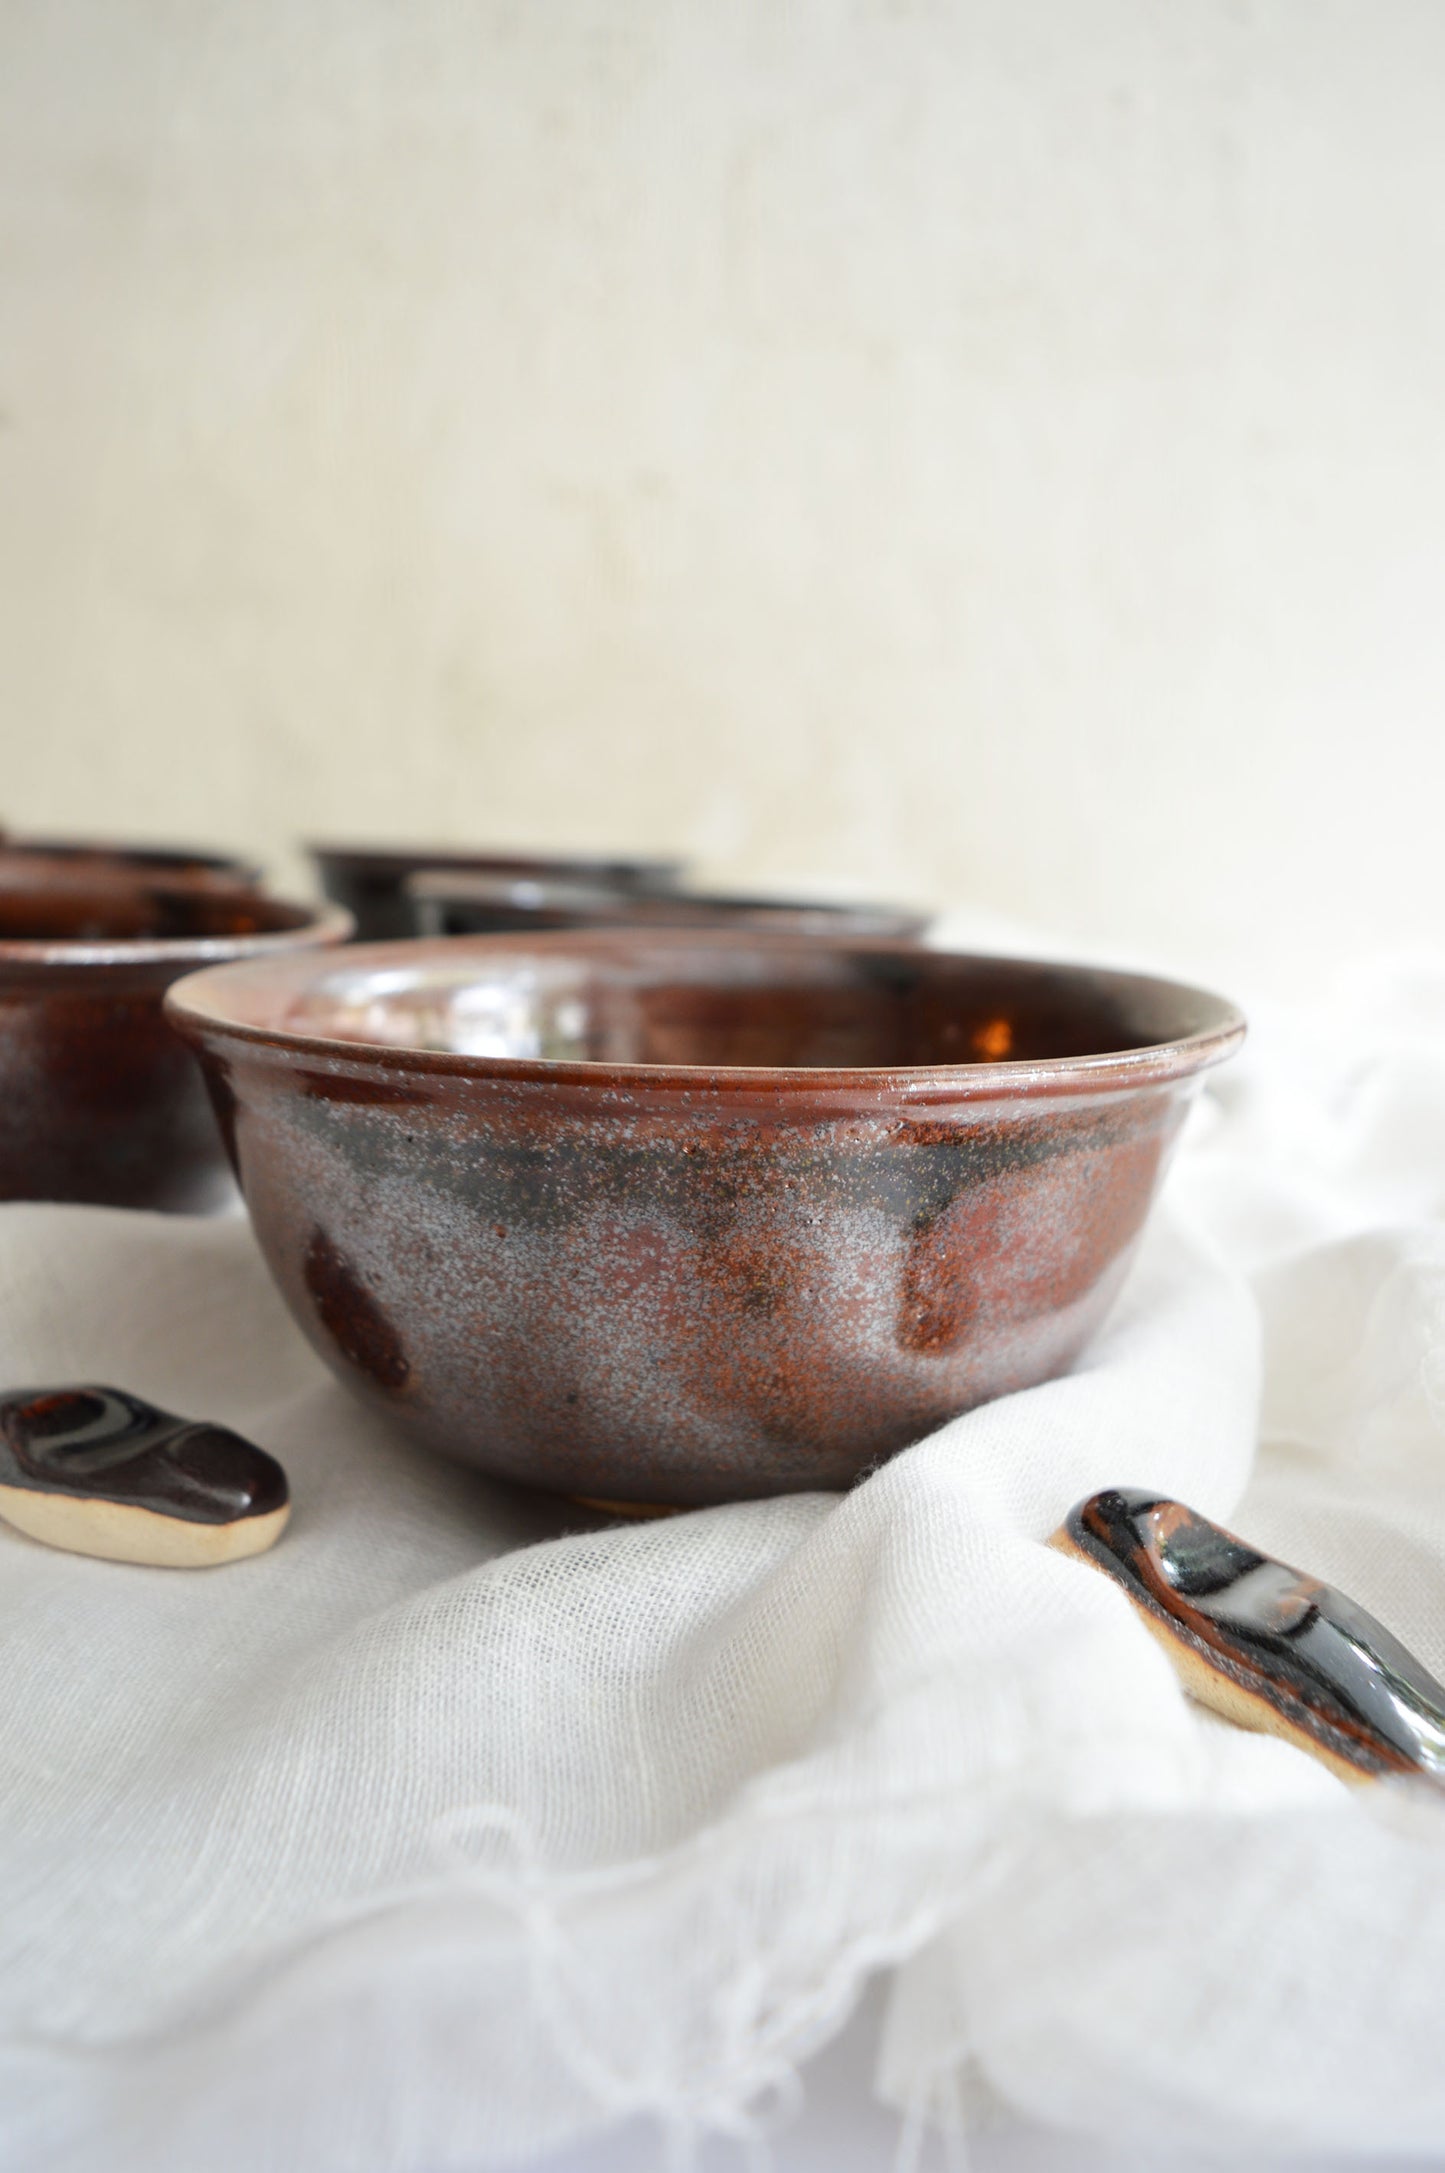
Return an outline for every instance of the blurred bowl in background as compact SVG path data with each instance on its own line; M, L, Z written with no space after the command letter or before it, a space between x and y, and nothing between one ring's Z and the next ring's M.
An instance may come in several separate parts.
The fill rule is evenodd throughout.
M530 881L576 883L615 892L648 894L670 890L683 871L678 860L513 854L486 850L366 847L314 844L307 847L326 895L352 913L362 940L404 937L414 933L414 912L403 890L408 877L425 870Z
M163 1018L162 1000L171 982L203 965L343 941L351 931L350 917L338 909L286 903L247 889L225 890L209 881L143 885L131 880L85 884L74 871L57 887L42 887L30 874L14 882L0 855L0 1200L41 1199L194 1211L222 1202L230 1190L224 1148L192 1054Z
M427 870L407 878L403 890L412 910L414 932L424 937L615 927L710 930L835 939L876 938L905 942L922 937L932 916L913 908L806 899L757 897L683 890L656 896L631 895L603 886Z
M262 881L262 871L257 864L224 855L96 840L37 839L0 833L0 884L32 883L49 887L69 883L87 884L135 881L144 884L199 884L225 889L251 888Z
M1217 996L1135 975L873 944L616 929L373 946L205 971L171 990L169 1016L200 1052L263 1254L297 1321L338 1376L418 1443L512 1480L609 1503L689 1504L848 1484L881 1458L970 1406L1061 1372L1072 1362L1118 1290L1198 1074L1230 1055L1244 1032L1240 1014Z

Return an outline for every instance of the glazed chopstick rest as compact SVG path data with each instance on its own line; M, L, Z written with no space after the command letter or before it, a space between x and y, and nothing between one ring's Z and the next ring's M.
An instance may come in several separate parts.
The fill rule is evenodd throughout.
M89 1385L17 1391L0 1397L0 1518L31 1538L70 1552L155 1566L204 1568L260 1554L278 1540L289 1515L289 1490L283 1467L263 1451L228 1429L174 1416L121 1389Z
M1341 1777L1354 1782L1410 1774L1445 1781L1445 1688L1375 1619L1340 1591L1255 1549L1177 1501L1141 1489L1111 1489L1094 1495L1072 1510L1050 1544L1099 1568L1120 1585L1168 1652L1189 1695L1245 1728L1277 1735L1312 1753Z

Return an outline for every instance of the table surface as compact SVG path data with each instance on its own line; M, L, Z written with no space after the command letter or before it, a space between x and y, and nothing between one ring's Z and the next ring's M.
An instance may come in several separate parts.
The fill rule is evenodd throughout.
M883 2002L875 1987L844 2030L804 2071L805 2101L796 2118L769 2137L766 2173L896 2173L901 2125L871 2094ZM964 2152L951 2160L940 2138L931 2138L918 2159L902 2161L914 2173L1028 2173L1143 2173L1138 2144L1106 2146L1019 2123L970 2133ZM1445 2173L1445 2156L1431 2161L1380 2156L1242 2154L1234 2149L1203 2153L1167 2146L1149 2153L1148 2173L1404 2173ZM541 2160L535 2173L663 2173L669 2164L655 2128L632 2122L604 2140ZM755 2164L738 2145L715 2140L700 2151L694 2173L751 2173Z

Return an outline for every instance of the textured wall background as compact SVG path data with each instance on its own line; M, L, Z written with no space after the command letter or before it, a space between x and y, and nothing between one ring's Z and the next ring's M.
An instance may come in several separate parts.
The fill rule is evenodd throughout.
M689 848L731 878L848 876L877 890L975 899L1067 928L1079 944L1145 943L1197 966L1261 973L1384 934L1438 933L1445 696L1445 7L1421 0L381 0L0 0L0 798L12 822L214 838L281 854L304 831Z

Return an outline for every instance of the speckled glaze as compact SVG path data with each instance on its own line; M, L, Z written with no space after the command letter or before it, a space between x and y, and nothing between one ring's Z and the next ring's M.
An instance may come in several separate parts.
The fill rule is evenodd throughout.
M906 942L922 937L932 916L916 909L886 905L703 893L689 890L650 896L579 884L425 871L408 878L403 888L414 915L414 933L425 937L615 927L724 931L741 936L760 934L840 939L875 938Z
M683 869L677 860L513 854L482 849L375 847L314 844L307 847L325 894L352 914L361 940L383 940L416 934L415 909L405 894L406 879L427 869L515 881L574 883L624 894L670 891Z
M615 931L380 946L198 975L171 992L170 1016L200 1050L262 1250L297 1320L337 1374L417 1441L508 1478L610 1502L689 1504L842 1484L954 1413L1067 1368L1117 1291L1196 1075L1232 1052L1244 1027L1220 999L1157 980L887 946Z
M209 963L342 941L351 928L348 915L205 885L84 884L72 877L59 887L7 882L0 867L0 1199L49 1199L179 1210L205 1209L231 1193L225 1156L193 1056L164 1020L161 1000L173 980Z

